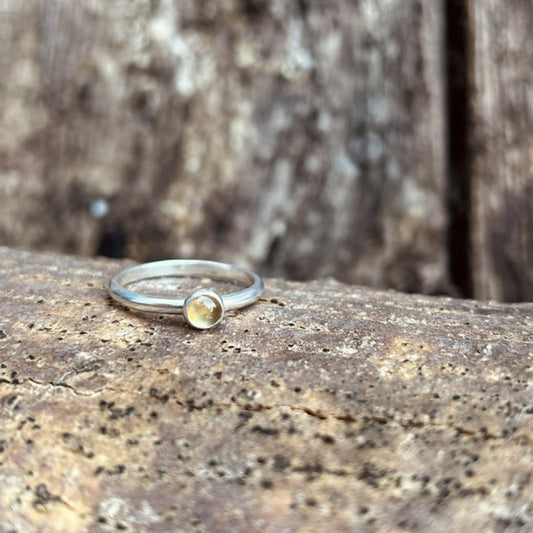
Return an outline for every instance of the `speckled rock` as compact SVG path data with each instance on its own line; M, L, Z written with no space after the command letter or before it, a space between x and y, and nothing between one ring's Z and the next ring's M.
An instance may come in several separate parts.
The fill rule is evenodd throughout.
M267 280L265 296L248 309L230 313L219 327L203 333L190 329L181 318L131 312L108 299L106 287L109 276L126 263L22 252L0 248L0 485L0 531L6 531L224 531L530 531L533 527L533 304L505 305L377 291L326 280L304 283Z

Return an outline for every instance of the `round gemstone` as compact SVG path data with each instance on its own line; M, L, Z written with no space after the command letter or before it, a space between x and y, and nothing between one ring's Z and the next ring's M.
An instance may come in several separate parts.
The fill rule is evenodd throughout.
M193 292L186 300L184 306L184 315L188 323L192 326L198 329L208 329L216 325L222 319L224 312L224 307L220 295L213 291L205 291L201 289Z

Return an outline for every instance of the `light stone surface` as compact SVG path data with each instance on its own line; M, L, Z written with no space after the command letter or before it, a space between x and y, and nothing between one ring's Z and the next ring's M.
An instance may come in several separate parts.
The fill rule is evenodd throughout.
M265 296L254 306L229 314L217 329L200 332L187 327L182 318L130 312L107 298L106 285L111 274L128 263L23 252L0 247L0 517L0 531L102 532L107 531L334 532L469 531L519 532L533 529L533 304L506 305L378 291L326 280L304 283L267 279Z

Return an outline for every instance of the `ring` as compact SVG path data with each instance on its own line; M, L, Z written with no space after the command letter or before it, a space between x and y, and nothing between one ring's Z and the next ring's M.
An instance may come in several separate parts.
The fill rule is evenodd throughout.
M242 308L255 302L263 292L264 285L260 276L245 268L230 264L204 260L164 260L137 265L121 270L112 277L109 284L109 293L113 299L130 308L142 311L175 314L182 314L189 325L198 329L208 329L217 325L222 319L226 311ZM213 280L245 285L245 288L237 292L222 295L212 288L200 288L193 291L185 298L166 297L129 291L126 287L134 282L163 277L178 277L209 278Z

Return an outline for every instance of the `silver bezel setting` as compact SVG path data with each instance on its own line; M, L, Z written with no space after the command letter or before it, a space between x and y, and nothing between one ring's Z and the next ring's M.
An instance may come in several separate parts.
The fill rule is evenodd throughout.
M225 309L224 302L221 295L216 290L212 289L199 288L191 292L184 301L183 308L183 314L186 321L190 326L196 329L205 330L213 328L221 322L225 313ZM194 323L190 317L189 309L191 304L200 297L207 297L220 307L221 311L220 317L214 323L204 327Z

